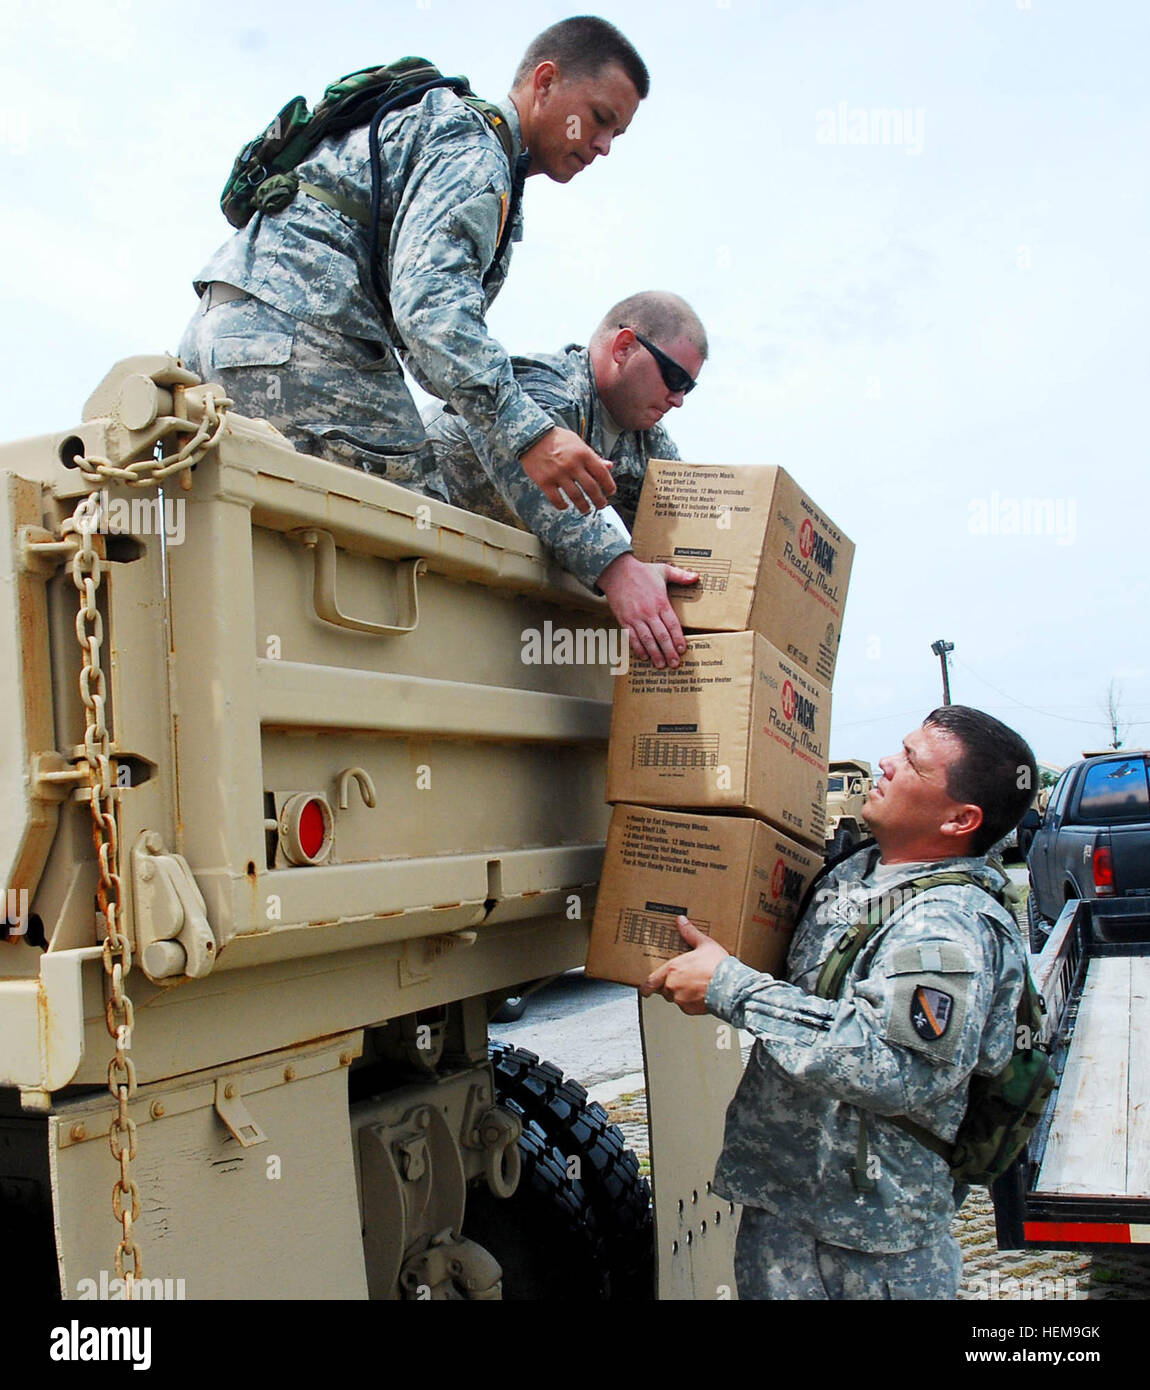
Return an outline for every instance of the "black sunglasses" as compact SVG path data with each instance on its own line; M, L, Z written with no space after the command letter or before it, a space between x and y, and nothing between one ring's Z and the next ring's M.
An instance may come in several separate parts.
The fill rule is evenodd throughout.
M685 395L691 392L697 383L681 365L646 338L631 327L635 337L653 356L658 366L664 383L671 392ZM620 328L630 328L630 325L619 325Z

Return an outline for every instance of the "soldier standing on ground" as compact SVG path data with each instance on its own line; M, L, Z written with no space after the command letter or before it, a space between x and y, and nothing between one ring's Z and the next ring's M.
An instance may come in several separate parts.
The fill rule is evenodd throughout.
M720 1195L745 1204L735 1253L739 1297L755 1299L954 1299L961 1279L961 1252L949 1229L963 1189L955 1190L947 1161L887 1118L904 1115L949 1143L963 1118L971 1073L997 1074L1010 1058L1028 957L1012 915L978 885L1001 889L1002 874L985 860L986 852L1024 813L1037 775L1032 752L1017 734L981 711L947 705L906 738L901 753L879 761L883 776L868 795L863 814L875 839L833 869L797 925L787 961L788 982L749 969L680 917L680 930L692 949L651 974L643 993L661 993L689 1014L711 1013L755 1035L754 1051L727 1115L725 1139L714 1182ZM904 900L856 956L837 999L813 994L826 958L873 901L939 869L970 875L973 883L937 885Z
M574 344L557 353L512 358L517 384L559 426L575 432L599 455L610 460L616 489L612 504L627 526L632 526L649 458L679 459L679 452L661 422L667 412L682 405L706 358L709 347L702 323L684 299L664 291L633 294L612 307L594 331L587 349ZM634 655L648 657L658 666L677 665L686 641L667 596L667 582L693 583L698 575L675 566L643 563L635 557L628 537L602 514L581 515L553 507L525 476L515 457L500 448L498 439L476 428L440 405L425 411L424 421L452 504L534 532L564 567L589 588L604 593L619 624L628 630Z
M431 90L417 104L388 114L380 126L381 244L387 304L374 297L364 209L370 207L371 164L367 126L325 141L297 168L302 188L282 213L259 213L218 251L195 281L202 302L179 347L186 366L226 388L240 411L271 420L300 450L340 461L431 495L445 496L415 403L402 378L401 360L418 382L495 440L558 507L562 484L580 511L603 506L613 487L607 465L574 433L558 426L516 385L507 353L487 332L484 315L506 276L513 241L521 237L523 178L540 172L563 184L602 155L626 129L650 86L647 70L631 44L610 24L592 16L555 23L530 45L499 111L512 136L511 163L491 123L446 87ZM497 258L506 225L512 230Z

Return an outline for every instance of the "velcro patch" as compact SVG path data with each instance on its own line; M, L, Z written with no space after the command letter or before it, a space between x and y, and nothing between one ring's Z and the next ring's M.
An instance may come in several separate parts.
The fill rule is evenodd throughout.
M952 995L920 984L915 990L910 1004L910 1018L912 1026L919 1037L931 1042L936 1041L944 1035L952 1017L954 1000Z
M901 970L889 974L890 1008L886 1029L888 1040L940 1062L955 1061L964 1042L963 1034L968 1012L969 996L976 981L969 960L961 948L956 949L945 943L940 947L942 969L923 970L922 948L915 946L897 956L895 963ZM918 969L908 969L913 963Z

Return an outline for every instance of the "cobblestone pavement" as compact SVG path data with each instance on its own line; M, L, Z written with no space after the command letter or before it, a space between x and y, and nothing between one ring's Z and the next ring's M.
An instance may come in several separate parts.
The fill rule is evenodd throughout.
M959 1300L1140 1300L1150 1297L1150 1252L1118 1249L1103 1254L1033 1249L1000 1252L997 1247L993 1208L986 1188L973 1189L956 1218L954 1232L964 1252L964 1281ZM621 1130L627 1145L637 1153L642 1171L649 1174L649 1145L645 1092L640 1090L603 1104L609 1116Z

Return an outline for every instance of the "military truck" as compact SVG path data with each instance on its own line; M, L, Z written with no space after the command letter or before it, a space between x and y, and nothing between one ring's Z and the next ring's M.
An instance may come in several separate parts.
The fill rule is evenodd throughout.
M860 759L830 760L827 782L826 852L828 857L846 852L865 838L866 830L861 817L863 803L873 784L872 769L870 763Z
M604 771L614 630L606 606L551 563L534 537L295 450L271 426L234 413L222 391L160 355L121 362L94 391L76 427L0 448L2 746L0 992L0 1239L19 1260L22 1294L85 1297L484 1299L501 1297L641 1297L652 1288L652 1229L648 1187L604 1112L555 1067L490 1039L487 1021L500 1004L583 962L605 838ZM655 999L642 1004L654 1161L657 1289L662 1297L729 1295L734 1211L708 1191L722 1108L737 1080L739 1049L716 1049L713 1025Z

